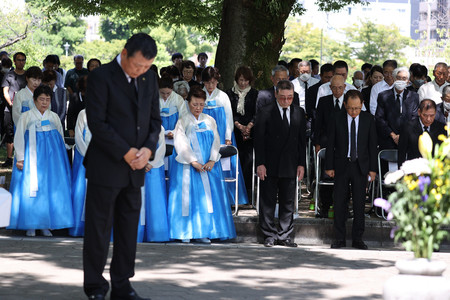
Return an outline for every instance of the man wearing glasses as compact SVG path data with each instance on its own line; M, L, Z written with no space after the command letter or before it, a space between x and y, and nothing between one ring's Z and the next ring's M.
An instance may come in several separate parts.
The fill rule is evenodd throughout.
M346 246L346 223L348 211L349 191L350 182L354 214L352 230L352 247L364 250L369 249L362 239L365 226L364 212L365 206L365 192L368 181L373 181L376 173L377 157L377 141L375 123L370 113L361 110L363 105L362 94L356 90L350 90L345 94L344 101L345 111L338 112L329 127L325 166L327 175L335 179L334 188L334 232L335 238L330 248L341 248Z

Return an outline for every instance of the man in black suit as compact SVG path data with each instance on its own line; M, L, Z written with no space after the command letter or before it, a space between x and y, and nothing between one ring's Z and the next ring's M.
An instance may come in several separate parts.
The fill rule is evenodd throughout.
M436 113L436 105L434 101L430 99L425 99L420 102L418 113L419 117L412 120L405 124L402 129L399 140L398 151L398 167L400 168L404 161L422 157L419 151L418 144L418 140L420 135L427 131L433 142L433 146L441 142L438 140L439 135L446 135L445 126L443 123L439 122L435 119Z
M346 223L348 211L349 186L351 182L351 191L354 215L352 231L352 247L365 250L368 246L362 241L365 225L364 213L365 203L365 192L368 180L373 181L376 173L377 159L377 148L375 122L369 112L361 111L363 103L361 92L355 90L349 90L344 97L345 111L336 114L334 119L329 128L326 156L326 172L328 176L335 178L334 191L334 228L335 238L330 248L341 248L346 246Z
M306 139L305 134L306 123L304 110L297 105L293 105L294 93L293 84L287 80L278 81L275 96L277 100L273 103L262 107L256 118L255 129L255 161L257 168L257 174L261 181L260 218L259 217L260 227L265 237L264 245L271 248L276 242L280 245L291 247L298 247L290 238L293 228L293 217L295 196L296 179L301 180L304 174L304 167L306 163ZM278 193L279 207L279 230L274 221L274 216Z
M393 72L393 76L395 80L393 89L389 89L378 94L377 103L377 107L375 117L380 150L389 149L397 149L399 139L400 131L403 125L417 116L417 111L419 104L419 97L417 93L406 89L410 74L408 68L404 67L398 67Z
M450 116L450 85L448 85L443 88L442 93L442 98L441 96L442 101L443 102L438 105L437 104L436 114L436 118L435 116L436 121L446 124L450 119L449 114Z
M332 77L330 87L332 91L332 95L325 96L320 98L316 114L316 120L314 130L314 137L313 142L315 146L315 153L317 154L320 149L327 147L327 136L329 124L333 121L335 114L345 110L344 103L343 104L344 96L345 82L343 77L340 75L336 75ZM329 209L332 204L332 195L333 187L328 185L322 185L320 188L320 195L321 207L319 217L327 218ZM330 179L322 169L322 179Z
M319 88L322 84L330 82L330 81L333 76L333 65L329 63L325 63L327 64L322 65L320 69L320 81L316 84L307 89L305 99L306 97L306 101L305 105L307 118L312 120L312 128L314 128L314 121L316 117L316 110L315 106L316 106L317 95Z
M149 35L142 33L131 36L121 53L111 62L96 69L90 73L88 80L86 111L92 138L85 157L86 175L88 180L85 215L85 234L83 252L84 282L84 290L89 299L104 299L109 287L108 282L102 275L106 263L112 226L114 229L114 248L110 271L112 290L110 299L144 299L137 295L128 279L134 276L138 221L141 207L141 196L140 189L144 183L145 173L144 168L156 147L161 125L159 109L159 94L156 74L149 70L157 53L156 43Z
M275 88L280 80L288 80L289 76L289 72L287 68L281 65L276 65L272 70L271 80L273 83L273 87L263 90L259 90L256 105L256 113L258 113L261 108L266 105L271 104L276 102L275 95ZM294 96L293 103L299 106L299 99L298 94L294 92Z

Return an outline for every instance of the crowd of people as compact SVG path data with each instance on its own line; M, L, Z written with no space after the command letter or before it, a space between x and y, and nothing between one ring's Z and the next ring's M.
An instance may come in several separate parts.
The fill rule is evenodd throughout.
M450 110L450 83L449 66L441 61L434 66L432 80L426 66L415 63L408 67L399 66L395 60L386 60L382 66L365 63L348 79L348 64L341 60L321 65L315 60L292 59L289 63L282 61L273 67L271 75L272 86L259 91L253 87L255 78L250 67L242 66L236 70L233 87L225 91L219 89L221 78L218 68L207 65L207 53L197 55L197 64L190 60L184 60L181 52L172 55L173 64L158 70L154 64L150 67L157 75L161 128L155 153L145 166L145 184L141 190L142 203L137 241L160 242L174 240L210 243L212 239L230 239L236 236L230 206L247 204L252 192L252 178L255 172L261 181L260 225L268 247L278 244L293 247L297 246L292 240L295 179L301 180L305 176L317 176L311 172L305 175L306 161L323 149L327 149L325 162L319 177L336 181L334 186L321 186L319 217L327 217L330 207L334 207L335 248L344 247L348 200L352 194L354 220L352 233L353 247L367 249L363 241L365 189L368 181L374 180L378 168L376 158L379 150L398 149L398 167L406 160L420 157L417 144L419 135L426 130L436 144L439 135L446 134L444 129ZM81 237L84 233L86 186L86 171L83 163L92 135L85 108L90 96L98 92L91 72L103 64L97 59L90 59L85 68L82 55L74 56L74 68L67 71L61 69L58 55L48 55L41 66L25 67L27 54L17 51L10 60L7 53L1 52L2 75L2 134L8 157L2 167L13 167L10 191L13 197L10 229L26 230L26 236L35 236L38 229L46 236L51 236L51 229L69 228L69 235ZM233 144L239 151L239 157L221 158L220 147ZM235 199L235 184L223 181L228 176L239 176L238 199ZM76 140L73 155L64 142L65 137L72 137ZM277 200L279 204L279 225L275 224L274 217ZM311 157L306 157L307 139L312 143ZM131 83L128 94L138 96L138 90ZM382 174L388 171L388 165L382 165Z

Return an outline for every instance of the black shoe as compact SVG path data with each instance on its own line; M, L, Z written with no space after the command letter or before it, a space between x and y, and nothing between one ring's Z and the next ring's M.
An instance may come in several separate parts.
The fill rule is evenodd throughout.
M92 295L88 296L88 299L91 300L104 300L105 298L106 297L102 294L98 294L96 295Z
M285 240L278 240L277 244L283 246L288 247L297 247L298 245L290 240L291 239L287 239Z
M3 164L2 165L3 168L11 167L13 162L12 158L7 158Z
M110 299L113 300L150 300L150 298L143 298L138 295L133 289L132 291L125 295L115 295L115 291L111 291L111 294Z
M333 249L337 249L341 248L346 247L346 244L345 240L335 240L337 241L333 241L332 245L331 243L331 248Z
M368 249L368 246L361 240L356 240L358 241L353 241L352 243L352 247L357 249L366 250Z
M272 247L276 244L275 243L273 238L266 238L264 242L264 246L267 247Z

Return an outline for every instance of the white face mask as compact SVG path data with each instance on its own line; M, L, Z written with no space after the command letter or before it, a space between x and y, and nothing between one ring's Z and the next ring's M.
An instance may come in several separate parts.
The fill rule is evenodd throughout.
M407 85L407 82L406 82L402 80L396 80L394 83L394 87L399 91L401 91L405 89Z
M443 102L444 106L444 107L446 110L450 110L450 103L448 102Z
M354 81L354 86L358 88L362 86L364 82L365 81L357 79L355 80Z
M300 75L300 80L304 81L305 82L309 80L311 76L309 73L304 73Z

